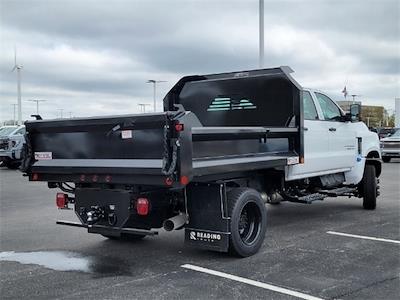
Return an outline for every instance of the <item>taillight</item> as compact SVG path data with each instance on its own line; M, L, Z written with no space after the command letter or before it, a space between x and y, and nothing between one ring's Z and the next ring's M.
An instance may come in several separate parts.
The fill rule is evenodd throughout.
M176 123L175 125L175 129L178 133L179 132L184 130L184 124L178 123Z
M59 209L67 208L68 206L68 195L63 193L57 193L56 198L56 204Z
M173 179L170 177L165 178L165 181L164 181L167 186L171 186L173 183Z
M139 215L145 216L148 215L149 211L149 202L147 198L138 198L136 204L136 208L138 216Z
M189 183L189 179L188 177L184 175L185 176L181 176L180 181L181 184L183 185L187 185Z

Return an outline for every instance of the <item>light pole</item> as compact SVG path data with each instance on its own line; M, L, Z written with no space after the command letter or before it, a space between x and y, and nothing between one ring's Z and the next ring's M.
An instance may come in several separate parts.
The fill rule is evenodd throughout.
M353 104L355 104L355 97L359 97L362 95L352 94L351 96L353 99Z
M44 102L48 100L38 99L30 99L26 101L35 102L36 102L36 114L39 115L39 102Z
M18 80L17 83L18 101L18 125L22 125L22 110L21 93L21 72L22 66L17 66L17 76Z
M61 111L60 112L60 117L62 120L63 116L63 110L65 109L61 108L57 110Z
M259 68L263 68L264 66L264 0L259 0Z
M155 80L151 79L152 80L149 80L145 83L152 83L153 85L153 94L154 108L154 112L156 112L156 87L157 83L166 82L166 81L159 80Z
M140 108L140 112L146 113L146 106L150 106L150 104L140 103L138 105Z
M16 106L17 108L18 104L11 104L13 107L13 125L15 125L16 121Z

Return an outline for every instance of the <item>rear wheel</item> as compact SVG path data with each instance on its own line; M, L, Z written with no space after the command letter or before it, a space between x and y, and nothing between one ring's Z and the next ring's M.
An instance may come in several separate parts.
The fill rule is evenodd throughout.
M369 164L365 165L364 173L362 181L363 199L363 205L364 209L373 210L376 208L377 188L376 168L372 165L367 165Z
M387 163L391 161L391 157L383 156L382 158L383 162Z
M228 197L231 221L230 224L231 236L230 234L229 249L230 253L241 257L245 257L253 255L258 251L262 244L265 236L266 228L266 209L260 194L255 190L248 188L235 188L228 193Z

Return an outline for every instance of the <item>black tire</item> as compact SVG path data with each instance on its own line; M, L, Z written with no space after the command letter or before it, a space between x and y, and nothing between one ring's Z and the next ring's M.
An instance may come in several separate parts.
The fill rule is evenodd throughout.
M18 162L10 162L7 164L7 168L9 169L13 169L11 170L18 169L20 165L20 163Z
M262 245L265 236L266 228L266 208L262 199L259 193L253 189L247 188L235 188L228 192L228 203L231 220L230 225L231 233L229 243L229 252L235 256L244 257L250 256L256 253Z
M366 164L364 169L364 173L362 181L363 199L363 208L369 210L373 210L376 208L377 188L376 168L372 165L370 165Z
M132 241L136 240L140 240L144 238L145 236L146 235L132 234L123 234L120 236L115 236L103 234L101 235L109 239L114 240Z
M391 161L391 157L383 156L382 158L383 162L388 163Z

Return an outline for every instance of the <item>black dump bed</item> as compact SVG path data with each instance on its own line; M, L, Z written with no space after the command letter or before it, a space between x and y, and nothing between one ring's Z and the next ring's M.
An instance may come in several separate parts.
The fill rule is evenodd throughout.
M183 77L164 98L164 113L71 119L26 121L26 136L25 157L21 168L29 174L31 180L58 182L118 183L131 184L181 186L191 181L202 181L229 178L239 173L296 163L303 157L301 87L289 76L290 71L289 67L220 74Z

